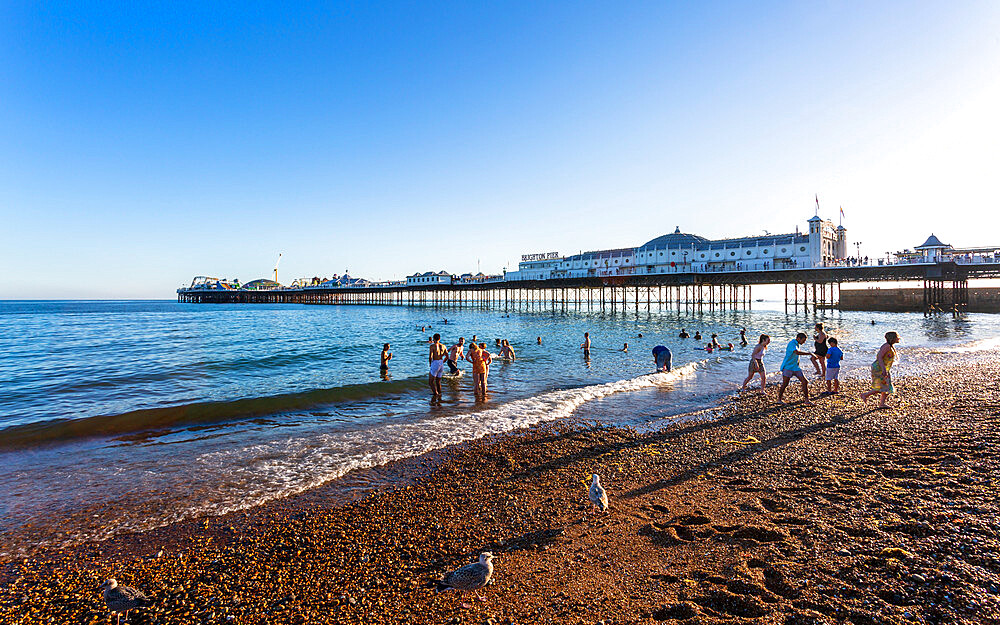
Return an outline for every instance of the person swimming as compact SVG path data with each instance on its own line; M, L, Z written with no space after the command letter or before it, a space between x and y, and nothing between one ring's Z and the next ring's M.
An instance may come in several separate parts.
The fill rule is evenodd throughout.
M681 332L679 333L678 337L682 339L686 339L690 337L686 330L682 328Z
M702 340L702 336L700 332L701 331L696 331L694 338L694 339L698 341Z

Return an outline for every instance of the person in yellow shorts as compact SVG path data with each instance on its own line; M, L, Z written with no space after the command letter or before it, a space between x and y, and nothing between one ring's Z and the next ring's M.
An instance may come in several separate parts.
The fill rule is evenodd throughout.
M875 394L880 394L880 401L878 408L882 409L888 407L887 402L888 395L895 393L891 375L891 369L896 357L894 345L900 342L899 334L891 330L885 334L885 342L878 351L877 356L871 367L871 373L872 379L871 390L861 394L861 398L866 401Z

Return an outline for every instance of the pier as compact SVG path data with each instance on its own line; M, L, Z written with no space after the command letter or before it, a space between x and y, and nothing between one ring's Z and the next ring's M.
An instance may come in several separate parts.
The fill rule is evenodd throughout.
M507 312L539 310L579 310L613 312L649 310L705 311L751 309L753 304L752 287L756 285L785 285L785 312L795 313L838 308L841 284L848 283L910 282L923 284L923 313L928 314L960 314L968 308L968 280L1000 277L1000 263L965 264L948 261L939 262L744 271L694 272L465 283L416 285L396 284L330 288L318 286L258 290L185 288L177 290L178 301L192 303L290 304L445 306L497 309Z

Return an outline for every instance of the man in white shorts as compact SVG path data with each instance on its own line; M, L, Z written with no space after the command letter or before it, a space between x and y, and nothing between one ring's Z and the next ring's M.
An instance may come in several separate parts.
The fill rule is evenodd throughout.
M447 348L440 341L440 334L434 334L432 343L429 348L429 385L432 392L432 397L441 397L441 377L444 371L444 360L447 354Z

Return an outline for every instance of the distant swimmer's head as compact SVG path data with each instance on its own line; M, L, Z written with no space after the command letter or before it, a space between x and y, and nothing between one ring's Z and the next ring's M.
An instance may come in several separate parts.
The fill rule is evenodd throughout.
M807 339L807 335L801 332L796 335L796 339L800 344L805 342Z
M893 331L889 331L885 335L886 342L892 345L900 342L901 340L897 332Z

